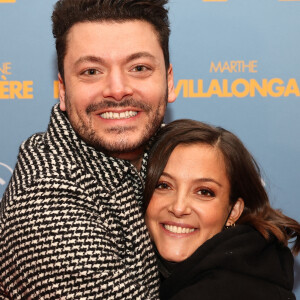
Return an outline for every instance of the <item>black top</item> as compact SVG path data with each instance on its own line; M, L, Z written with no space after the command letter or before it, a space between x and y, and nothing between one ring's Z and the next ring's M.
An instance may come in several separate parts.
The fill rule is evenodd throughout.
M278 299L292 300L296 299L292 292L293 284L293 257L289 248L284 246L274 237L267 240L257 231L252 227L245 225L238 225L236 227L223 231L212 238L199 247L194 254L184 261L172 266L171 275L163 280L160 293L161 299L186 300L194 299L209 300L280 300Z

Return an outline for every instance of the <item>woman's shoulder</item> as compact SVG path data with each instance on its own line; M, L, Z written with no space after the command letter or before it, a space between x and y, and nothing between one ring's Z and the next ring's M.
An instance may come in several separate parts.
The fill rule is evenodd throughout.
M279 291L290 293L292 297L291 291L293 286L293 258L289 249L281 244L272 236L268 241L257 231L253 227L246 225L238 225L238 226L221 232L200 246L192 256L177 265L174 269L170 277L163 282L161 288L162 296L168 295L165 299L169 299L170 295L181 294L184 289L186 295L197 293L211 295L211 299L226 299L219 294L226 291L227 295L244 293L247 289L251 289L250 296L253 292L257 296L251 299L258 299L260 294L264 295L264 299L282 299L273 297L272 293L279 294ZM232 298L230 299L250 299L243 296L242 298ZM196 298L185 298L185 300L190 299L198 299ZM266 297L269 293L271 297Z

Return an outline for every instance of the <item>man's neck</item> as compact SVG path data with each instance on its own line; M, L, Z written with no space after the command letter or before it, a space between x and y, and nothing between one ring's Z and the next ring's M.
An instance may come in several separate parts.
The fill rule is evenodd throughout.
M137 149L134 151L126 153L110 153L111 156L119 159L126 160L130 161L133 166L139 171L140 171L141 167L144 150L143 148L139 148L141 149Z

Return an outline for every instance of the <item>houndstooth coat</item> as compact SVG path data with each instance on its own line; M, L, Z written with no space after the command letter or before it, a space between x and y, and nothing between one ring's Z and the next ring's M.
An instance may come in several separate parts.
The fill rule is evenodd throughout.
M140 174L128 161L115 159L97 151L83 142L75 133L64 113L55 104L47 132L34 135L21 145L17 164L12 178L1 202L0 219L0 299L153 299L157 299L159 280L155 257L140 208L147 153L144 157Z

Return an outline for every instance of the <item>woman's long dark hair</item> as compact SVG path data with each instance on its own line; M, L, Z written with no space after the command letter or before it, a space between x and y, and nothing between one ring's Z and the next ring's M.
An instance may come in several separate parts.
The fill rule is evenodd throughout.
M253 226L268 240L271 234L275 235L279 241L286 245L291 238L294 243L292 250L295 255L300 251L300 224L296 221L284 215L280 210L276 210L271 207L266 190L263 185L259 167L252 156L239 139L232 133L220 127L214 127L201 122L185 119L173 121L161 129L157 135L157 139L150 152L145 190L144 195L144 210L147 208L158 181L174 148L180 144L188 145L197 143L210 145L220 150L224 157L227 173L231 188L230 193L230 203L234 204L236 200L240 197L244 200L245 208L237 224L249 224Z

